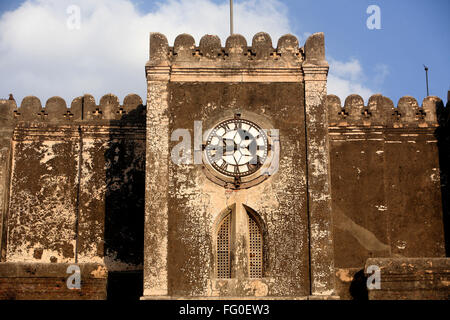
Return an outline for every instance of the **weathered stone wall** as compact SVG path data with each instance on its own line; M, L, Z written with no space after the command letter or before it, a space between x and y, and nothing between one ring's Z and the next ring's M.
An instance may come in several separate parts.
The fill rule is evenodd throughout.
M91 263L89 264L79 264L81 284L80 289L69 289L67 285L68 274L67 270L70 264L66 263L13 263L8 262L4 263L0 263L0 300L104 300L107 296L107 271L104 265Z
M243 118L255 120L259 117L270 120L271 128L279 128L282 146L279 172L266 182L247 190L236 191L237 195L227 198L224 188L215 184L205 177L202 165L179 166L170 162L169 213L169 292L176 296L207 296L212 294L209 280L214 277L214 261L212 234L219 215L240 196L244 200L245 204L255 210L264 221L269 235L265 277L269 279L265 295L276 296L305 296L309 294L308 247L308 228L306 206L304 104L303 89L301 84L284 83L271 84L253 83L244 84L228 83L171 83L169 88L170 102L170 129L185 128L190 130L193 137L193 121L202 121L206 130L213 127L219 121L233 118L235 112L241 112ZM221 294L231 296L250 295L255 288L249 285L248 292L222 289ZM179 142L175 141L170 146L174 146Z
M11 141L13 130L13 125L12 120L14 116L13 110L16 110L16 104L14 100L0 100L0 262L4 261L6 256L6 227L5 227L9 201L8 202L10 180L11 150Z
M351 298L349 288L360 274L367 259L371 257L445 257L445 247L437 138L435 134L438 124L436 114L442 103L437 97L427 97L420 108L415 98L407 97L401 98L396 109L391 100L380 95L373 95L365 107L362 98L356 95L347 97L343 109L337 96L327 96L329 120L331 169L332 183L332 201L335 247L335 265L340 297Z
M16 127L13 143L13 151L10 204L8 220L7 256L5 261L14 262L75 262L76 232L76 208L77 190L76 186L77 166L77 140L70 128L38 123L30 125L20 125Z
M25 97L19 109L13 100L0 100L0 288L0 298L39 298L44 291L51 298L105 298L106 278L115 273L110 283L120 291L129 280L141 289L143 267L144 295L148 297L185 297L322 298L337 295L344 299L368 297L365 281L364 267L368 258L383 257L379 262L389 270L386 284L400 277L406 286L429 280L421 270L427 270L428 260L410 262L409 257L445 257L444 226L448 229L449 115L439 98L427 97L420 106L412 97L401 98L396 109L390 100L380 95L371 96L366 107L362 98L354 94L347 98L343 107L336 96L326 96L327 67L323 34L312 35L303 48L291 34L281 37L275 49L268 34L258 33L249 48L241 35L228 37L224 48L216 36L204 36L197 47L191 35L180 35L171 48L162 34L152 34L150 49L151 59L146 67L148 86L148 115L138 95L128 95L121 104L115 95L105 95L97 105L92 95L75 98L69 109L61 98L55 97L48 100L44 108L36 97ZM280 130L281 154L279 172L253 188L230 192L208 179L201 165L177 165L170 160L170 150L180 141L170 141L170 134L177 129L187 129L194 136L194 121L202 121L204 131L238 113L266 128ZM265 232L264 279L215 279L213 236L217 222L226 208L234 205L249 208L258 214ZM87 291L72 293L60 291L70 263L95 264L86 268ZM415 291L411 297L434 297L430 292L435 284L437 298L449 290L433 278L424 291ZM410 281L405 275L409 268L391 261L394 257L411 264L416 278ZM447 261L437 260L439 270Z
M7 214L2 214L6 236L4 246L6 250L4 262L49 263L97 263L105 265L109 272L142 269L143 255L145 142L145 108L137 95L128 95L121 106L114 95L105 95L97 106L92 96L86 95L73 100L71 108L67 108L63 99L57 97L49 99L44 109L36 97L25 97L19 109L8 110L10 127L14 129L13 138L8 140L12 147L10 181L5 182L6 190L10 189ZM1 182L6 180L8 165L6 161L0 173ZM8 153L2 154L2 161L8 158Z
M436 132L436 136L438 140L439 154L439 158L441 173L441 186L443 205L444 223L445 231L446 253L447 257L450 257L450 111L450 90L448 94L447 104L445 109L443 103L438 109L438 120L440 125Z
M446 258L372 258L367 260L365 267L375 266L379 266L380 287L377 289L369 290L368 295L369 300L450 300L450 259ZM367 277L373 274L366 274Z

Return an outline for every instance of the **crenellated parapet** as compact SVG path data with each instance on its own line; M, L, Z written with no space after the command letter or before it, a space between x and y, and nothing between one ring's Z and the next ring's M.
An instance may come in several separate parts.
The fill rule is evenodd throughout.
M242 35L234 34L227 38L223 48L220 37L213 35L207 35L203 36L197 46L194 38L188 34L182 34L176 37L173 47L169 46L167 38L163 34L157 33L150 33L150 59L146 66L147 77L151 80L160 79L161 74L170 74L171 81L188 81L198 79L213 81L221 80L234 81L258 81L270 79L271 82L278 81L297 81L301 79L303 66L319 66L329 68L325 58L324 33L317 33L310 36L302 48L296 36L290 34L282 36L275 47L269 34L261 32L254 36L250 47Z
M197 46L193 37L188 34L182 34L176 37L173 47L169 47L167 38L163 34L157 33L151 33L150 38L150 60L148 65L154 65L166 63L189 62L193 63L227 61L254 62L263 60L276 62L289 61L296 63L300 63L304 61L305 55L305 51L303 47L299 47L299 41L294 35L286 35L280 38L276 48L273 47L272 39L269 34L262 32L255 35L252 41L252 45L248 46L247 41L242 35L236 34L232 35L226 39L225 47L222 47L221 39L217 36L213 35L204 35ZM310 51L312 55L319 54L313 51Z
M420 106L416 99L409 96L405 96L400 99L396 108L390 99L379 94L374 95L370 97L366 106L363 99L360 95L353 94L347 97L343 105L338 97L334 95L328 95L326 99L326 103L328 110L328 119L330 127L350 127L354 126L369 127L375 127L379 126L397 128L432 127L437 127L439 110L443 109L443 103L441 99L431 96L424 99Z
M53 97L47 100L44 106L42 105L40 99L34 96L27 96L22 101L20 107L17 107L15 103L5 103L5 107L0 103L0 115L2 119L13 122L19 122L23 121L30 122L65 123L85 121L104 123L110 121L141 122L145 122L145 109L141 98L135 94L130 94L126 96L121 104L117 96L110 94L104 95L97 104L92 95L87 94L76 98L72 101L70 107L66 104L65 100L60 97Z
M15 101L11 100L1 99L0 102L0 123L7 123L11 121L14 117L14 110L16 110L17 106Z

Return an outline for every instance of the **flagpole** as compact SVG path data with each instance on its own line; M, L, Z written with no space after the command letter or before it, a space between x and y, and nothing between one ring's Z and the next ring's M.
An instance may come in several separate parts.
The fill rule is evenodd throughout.
M426 76L426 82L427 94L427 98L429 95L429 85L428 76L428 72L429 68L428 67L424 65Z
M234 21L233 12L233 0L230 0L230 35L233 35L234 33L234 29L233 25L234 23L233 19Z

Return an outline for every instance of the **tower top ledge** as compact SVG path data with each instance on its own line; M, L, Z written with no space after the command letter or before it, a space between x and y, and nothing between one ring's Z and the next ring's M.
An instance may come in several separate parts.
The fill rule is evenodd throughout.
M223 68L283 68L328 67L325 57L324 33L316 33L308 37L303 47L299 47L299 41L294 35L288 34L283 36L278 40L277 47L273 48L273 43L269 34L261 32L253 36L252 45L248 46L246 39L242 35L236 34L230 36L226 39L225 47L222 47L220 37L213 35L204 35L197 46L193 37L188 34L182 34L176 37L173 47L169 47L167 37L160 33L150 33L150 59L146 65L147 72L152 69L166 67Z

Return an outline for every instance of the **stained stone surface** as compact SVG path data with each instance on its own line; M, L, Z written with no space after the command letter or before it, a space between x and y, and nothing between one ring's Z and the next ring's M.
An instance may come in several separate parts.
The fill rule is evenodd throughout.
M217 36L204 36L197 45L191 35L178 35L172 48L164 35L156 33L150 36L150 61L145 65L148 90L145 104L139 96L132 94L121 99L113 94L105 94L98 102L90 95L80 96L68 104L58 96L43 103L36 97L28 96L18 106L12 98L0 101L0 299L93 299L118 298L211 299L219 296L246 299L448 299L449 207L449 114L440 98L428 97L420 103L407 95L395 103L380 94L374 95L366 102L355 93L343 100L326 92L328 65L325 59L325 39L322 33L311 35L302 47L293 35L282 36L275 44L268 33L257 33L249 44L241 35L230 36L223 44ZM248 188L230 191L214 182L202 164L177 165L171 161L171 151L180 141L171 137L175 129L186 129L191 135L192 157L201 155L202 146L195 145L194 121L201 121L204 132L238 114L265 129L279 129L280 158L278 171ZM216 279L214 232L228 208L232 208L236 219L233 225L232 279ZM248 279L247 212L252 212L263 232L263 279ZM70 264L80 264L87 285L78 293L61 289L68 276L65 271ZM380 265L383 276L381 291L366 291L367 266Z

